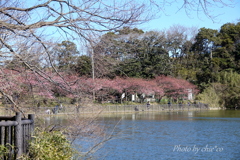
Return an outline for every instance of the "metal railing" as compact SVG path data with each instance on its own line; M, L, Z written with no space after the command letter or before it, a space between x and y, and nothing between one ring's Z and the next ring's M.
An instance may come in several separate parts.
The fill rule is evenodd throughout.
M202 104L170 104L172 105L166 104L156 104L148 106L146 104L132 105L122 105L102 106L63 106L63 108L53 112L53 107L49 108L45 107L39 107L41 108L34 107L24 110L26 111L37 114L73 114L77 113L78 114L91 113L95 113L99 112L104 113L128 112L143 111L163 111L190 110L194 110L209 109L208 105L206 104L200 103ZM45 111L50 111L48 112Z
M62 107L57 110L53 109L56 107L32 107L22 108L22 109L25 113L42 114L74 114L103 113L116 113L142 111L171 111L198 110L205 110L210 108L207 104L200 103L198 104L170 104L172 105L166 104L152 104L148 107L146 104L132 105L115 105L101 106L97 105L89 106L73 106L75 105L68 106L64 106Z
M167 104L164 104L160 105L149 105L151 106L143 105L129 105L123 106L125 105L115 106L107 106L103 107L103 112L124 112L145 111L169 111L180 110L178 111L185 110L194 110L209 109L208 105L204 104L170 104L172 105ZM82 110L82 112L87 112L87 108L86 110ZM90 109L89 112L91 112Z

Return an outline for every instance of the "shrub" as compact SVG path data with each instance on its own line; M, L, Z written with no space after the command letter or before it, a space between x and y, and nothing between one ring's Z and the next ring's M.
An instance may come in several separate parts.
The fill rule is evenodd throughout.
M6 159L7 158L9 158L7 156L9 152L9 149L3 145L0 145L0 158L3 159L4 159L4 155Z
M28 154L23 156L22 160L33 160L31 159L38 160L66 160L73 159L73 157L76 153L72 147L70 142L63 133L62 131L49 131L37 129L36 128L33 139L30 143L29 152Z
M222 107L225 106L221 103L223 103L221 100L221 98L219 94L216 90L216 86L218 86L217 84L213 84L207 88L200 94L196 97L196 100L200 100L202 102L208 104L210 107L215 108Z

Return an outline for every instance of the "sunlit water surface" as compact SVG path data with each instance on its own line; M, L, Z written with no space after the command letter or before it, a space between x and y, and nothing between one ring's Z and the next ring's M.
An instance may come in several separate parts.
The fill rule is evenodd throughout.
M93 155L92 159L107 160L157 160L161 159L166 160L190 160L194 159L201 160L209 159L218 160L240 160L240 111L230 110L219 110L217 111L195 111L173 112L163 112L159 113L153 112L144 112L124 114L111 114L100 117L99 123L100 123L108 128L107 132L113 132L112 139L108 141ZM86 142L78 141L84 147L89 147L90 144Z

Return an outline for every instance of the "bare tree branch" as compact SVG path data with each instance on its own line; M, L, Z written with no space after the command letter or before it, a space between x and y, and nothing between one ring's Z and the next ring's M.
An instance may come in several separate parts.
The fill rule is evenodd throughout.
M26 70L22 70L23 72L30 71L39 81L46 80L54 85L59 87L67 92L75 92L71 87L70 83L66 80L60 71L53 64L54 59L51 51L53 43L49 43L49 42L53 35L49 32L53 32L55 37L63 35L65 39L69 36L73 39L81 40L82 43L86 43L97 44L93 41L99 41L96 37L109 31L114 31L125 26L136 25L146 22L157 15L160 11L164 11L164 6L169 6L178 1L172 0L157 0L141 1L131 0L121 1L95 0L49 0L35 1L27 3L17 0L0 0L0 68L7 68L10 64L15 63L16 70L24 66ZM188 15L191 11L203 11L209 18L213 17L208 9L215 6L220 7L229 5L230 0L220 0L216 1L206 0L200 0L196 1L188 0L184 0L181 8L184 8ZM46 72L50 70L54 71L62 81L61 83L53 79L49 72ZM108 63L100 58L102 63ZM11 96L10 92L4 94ZM113 66L114 62L108 64ZM82 95L79 90L77 94ZM56 44L58 40L55 39Z

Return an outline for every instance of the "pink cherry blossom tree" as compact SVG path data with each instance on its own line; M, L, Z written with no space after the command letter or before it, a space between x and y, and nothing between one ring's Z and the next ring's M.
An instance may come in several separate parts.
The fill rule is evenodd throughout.
M162 87L162 88L164 91L164 95L168 97L172 97L172 98L176 99L180 97L186 96L189 91L190 88L195 94L198 93L197 87L189 82L185 80L181 79L179 79L167 76L158 76L160 77L156 77L156 79L155 79L158 84L158 86Z

